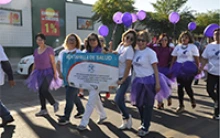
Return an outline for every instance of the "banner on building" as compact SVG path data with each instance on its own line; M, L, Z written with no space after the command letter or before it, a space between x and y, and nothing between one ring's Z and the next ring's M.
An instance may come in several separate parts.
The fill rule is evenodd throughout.
M5 9L0 8L0 24L6 24L13 25L22 26L22 12L21 10L17 10Z
M46 8L48 9L41 9L41 31L44 35L49 36L60 36L60 31L59 16L59 11L55 11L55 10L51 8Z
M64 84L79 88L88 89L96 89L100 91L109 91L110 88L115 87L117 86L118 76L119 78L118 61L118 55L112 54L108 54L88 53L81 53L79 54L64 54L63 59L62 65L64 81Z

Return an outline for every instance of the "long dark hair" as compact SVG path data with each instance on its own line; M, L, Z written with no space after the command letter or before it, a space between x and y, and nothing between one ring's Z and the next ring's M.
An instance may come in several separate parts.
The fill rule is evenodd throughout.
M167 47L169 47L170 41L169 36L165 33L163 33L159 36L158 43L161 47L162 45L162 43L161 42L164 37L167 37Z
M89 42L89 38L90 36L94 36L98 42L98 47L102 48L101 47L101 44L99 40L98 35L96 33L92 33L88 35L87 40L87 44L86 48L87 52L92 52L92 50L91 46Z

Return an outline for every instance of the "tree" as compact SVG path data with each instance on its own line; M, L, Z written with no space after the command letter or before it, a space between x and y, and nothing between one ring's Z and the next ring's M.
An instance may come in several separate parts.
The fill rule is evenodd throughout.
M171 12L174 11L178 12L180 15L180 20L176 25L176 36L178 36L182 31L187 30L187 26L189 22L193 21L195 19L192 13L194 12L187 7L183 8L187 1L188 0L157 0L156 3L152 3L153 6L156 12L150 12L146 14L148 14L148 18L141 22L146 25L150 32L156 35L160 34L161 33L166 33L170 35L170 36L174 35L174 26L173 24L169 22L168 17ZM183 10L180 9L184 8L183 9Z
M220 10L217 10L213 11L209 11L205 13L198 13L195 15L196 17L197 28L196 29L194 32L199 35L203 34L203 32L207 25L212 24L210 23L214 23L219 24Z
M115 24L112 19L113 15L118 11L123 12L134 12L135 9L134 6L133 7L135 1L133 0L98 0L93 6L93 10L94 14L92 18L94 22L95 21L100 22L103 24L107 25L109 28L109 34L106 38L107 42L111 39L112 31L115 26ZM116 36L114 36L115 40L114 45L114 49L118 43L119 43L121 39L121 35L124 31L124 26L122 25L118 25L116 33Z

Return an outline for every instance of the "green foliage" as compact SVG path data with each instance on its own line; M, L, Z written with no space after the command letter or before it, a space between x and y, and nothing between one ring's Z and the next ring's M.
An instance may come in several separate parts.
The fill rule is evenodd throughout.
M192 13L194 12L190 10L190 9L186 7L182 10L179 9L182 9L187 1L188 0L157 0L156 3L152 3L153 6L156 12L148 12L147 15L148 15L146 19L140 23L142 23L146 25L146 26L152 34L158 35L161 33L166 33L170 35L170 36L174 36L174 26L173 24L169 22L168 17L171 12L174 11L178 12L180 15L180 20L176 25L176 36L177 36L183 31L187 30L187 26L189 22L193 21L195 19Z
M104 24L112 24L113 22L112 18L115 12L119 11L122 12L134 12L135 9L134 6L133 7L135 1L133 0L99 0L94 4L93 9L93 10L95 13L92 18L95 21L102 22Z
M202 34L203 32L206 27L207 26L212 23L213 23L219 24L220 22L220 10L216 10L214 11L209 11L205 13L198 13L195 15L196 17L197 28L196 29L194 32L197 34Z

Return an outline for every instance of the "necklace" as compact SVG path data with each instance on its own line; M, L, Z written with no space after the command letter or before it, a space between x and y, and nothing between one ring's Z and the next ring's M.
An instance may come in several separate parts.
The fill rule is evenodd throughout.
M188 45L181 45L182 50L183 49L187 49Z

